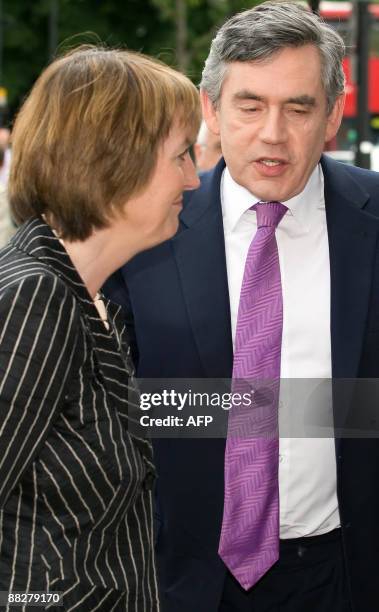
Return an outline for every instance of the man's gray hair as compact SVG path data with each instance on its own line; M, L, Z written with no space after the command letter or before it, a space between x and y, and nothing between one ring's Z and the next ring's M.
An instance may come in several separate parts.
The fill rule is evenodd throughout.
M303 6L295 2L279 2L270 0L234 16L223 25L212 42L210 52L203 71L200 86L208 95L215 107L220 99L222 85L229 63L234 62L257 61L267 59L284 48L301 46L312 44L318 48L321 60L321 79L326 94L328 113L332 110L337 98L344 90L345 80L342 64L346 46L339 34L319 17Z

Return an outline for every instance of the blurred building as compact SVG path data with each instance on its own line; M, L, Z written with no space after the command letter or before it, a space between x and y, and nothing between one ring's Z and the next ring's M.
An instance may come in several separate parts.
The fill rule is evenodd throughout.
M328 150L345 150L354 149L357 135L357 70L356 46L357 38L357 25L356 14L354 10L354 2L348 1L331 1L325 0L320 2L319 9L320 14L326 22L337 30L344 40L346 47L346 55L343 61L343 66L346 78L346 100L343 118L340 130L333 142L329 143ZM368 76L368 101L370 128L370 139L372 143L379 144L379 4L371 3L369 7L370 27L367 33L369 49Z

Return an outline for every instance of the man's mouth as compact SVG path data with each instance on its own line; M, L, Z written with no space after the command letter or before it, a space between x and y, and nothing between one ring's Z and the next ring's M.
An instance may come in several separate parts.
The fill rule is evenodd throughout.
M280 165L286 163L285 161L281 159L264 158L261 158L257 159L258 162L270 167L272 167Z
M281 176L285 171L287 167L288 163L285 159L275 158L257 158L254 163L256 169L259 173L261 175L268 178Z

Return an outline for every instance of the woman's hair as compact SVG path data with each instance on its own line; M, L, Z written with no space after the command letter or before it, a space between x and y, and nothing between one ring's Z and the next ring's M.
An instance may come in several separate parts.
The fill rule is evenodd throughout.
M129 51L85 46L70 52L54 61L39 77L17 116L12 135L12 165L9 184L9 196L12 213L16 221L21 223L34 216L44 215L54 220L54 226L61 237L71 240L84 240L96 229L107 227L113 213L122 208L128 199L143 192L154 172L159 148L176 122L185 129L189 138L195 140L200 123L200 112L198 91L188 78L162 63L143 55Z

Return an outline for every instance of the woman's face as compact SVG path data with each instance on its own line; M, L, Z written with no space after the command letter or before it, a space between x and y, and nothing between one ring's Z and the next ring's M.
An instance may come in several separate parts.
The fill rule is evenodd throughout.
M151 179L144 192L137 197L131 199L124 207L124 217L130 227L134 227L141 237L141 250L152 247L170 238L176 233L178 226L178 216L182 208L182 195L184 190L196 189L199 185L199 180L194 165L188 151L190 144L184 129L175 123L167 138L159 148L156 166Z

